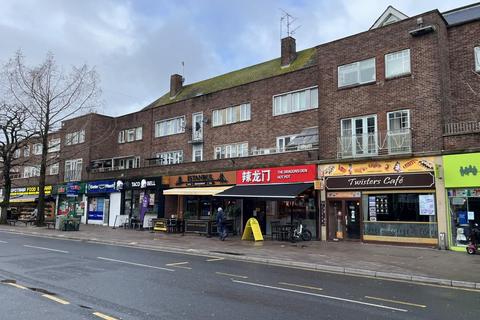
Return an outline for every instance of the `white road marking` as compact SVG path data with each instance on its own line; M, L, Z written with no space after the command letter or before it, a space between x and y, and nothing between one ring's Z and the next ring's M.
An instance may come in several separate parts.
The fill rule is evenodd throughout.
M311 286L306 285L292 284L294 283L279 282L279 284L283 285L296 287L309 289L314 290L319 290L319 291L323 290L322 288Z
M190 263L188 262L177 262L179 263L174 263L166 264L166 266L169 266L173 267L186 269L190 270L192 269L191 267L183 266L184 265Z
M24 247L33 248L37 249L50 251L64 253L66 254L70 252L67 251L54 249L42 247L33 246L29 245L24 245Z
M421 308L426 308L427 306L425 305L417 304L403 301L386 299L382 298L369 296L365 296L365 298L370 299L377 300L381 301L394 303L398 304L402 304L410 306L413 306Z
M216 274L221 275L227 276L230 277L234 277L246 279L248 278L248 276L238 275L226 273L220 272L216 272Z
M95 312L92 314L100 318L107 320L117 320L117 318L112 317L99 312Z
M27 288L18 284L10 282L6 282L5 284L15 287L19 289L27 289Z
M335 300L357 304L369 306L378 308L391 310L403 312L408 312L408 310L391 307L369 303L364 302L360 301L337 297L320 294L316 293L306 292L295 290L278 287L249 282L242 281L230 279L235 283L271 289L307 295L323 298Z
M224 260L224 258L218 257L219 258L214 258L208 259L205 261L209 262L218 261Z
M0 243L4 243L5 244L9 242L5 241L0 240Z
M121 263L131 265L143 267L148 268L156 269L161 270L174 272L176 270L166 268L148 265L131 262L113 259L102 257L97 257L97 259L113 262Z
M43 294L42 296L46 298L61 304L66 305L71 304L67 301L48 294Z

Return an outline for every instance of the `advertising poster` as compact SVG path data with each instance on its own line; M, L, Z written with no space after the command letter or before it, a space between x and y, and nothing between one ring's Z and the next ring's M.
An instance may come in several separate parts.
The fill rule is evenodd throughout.
M89 204L88 211L88 219L91 220L103 220L104 202L105 198L92 198Z

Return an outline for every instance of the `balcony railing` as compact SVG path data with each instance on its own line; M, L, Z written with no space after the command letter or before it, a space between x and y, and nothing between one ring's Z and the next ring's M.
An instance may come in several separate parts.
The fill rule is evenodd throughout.
M449 123L445 124L444 129L444 134L447 135L457 135L475 133L479 133L480 131L480 122L478 121L463 121L465 122Z
M261 155L276 154L289 152L304 151L313 150L318 149L318 144L300 144L302 145L288 146L287 146L283 148L252 148L249 152L249 156L256 156Z
M412 138L411 129L403 129L394 131L376 132L358 135L344 136L338 138L338 158L351 158L368 157L381 155L407 154L412 152Z

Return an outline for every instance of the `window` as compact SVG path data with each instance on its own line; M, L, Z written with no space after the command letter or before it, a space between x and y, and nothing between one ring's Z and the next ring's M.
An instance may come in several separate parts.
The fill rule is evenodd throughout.
M26 145L28 146L24 146L23 153L24 153L24 157L29 157L30 155L30 146Z
M284 152L284 151L288 150L287 146L295 137L295 135L289 135L287 136L281 136L276 138L276 146L277 152Z
M202 161L203 159L203 146L200 144L196 144L192 145L192 161L195 162Z
M409 110L402 110L400 111L390 112L387 114L388 120L388 130L391 131L401 131L405 129L410 129Z
M142 140L142 135L143 131L141 126L136 128L132 128L119 131L118 138L118 143L132 142L135 141Z
M387 136L389 154L398 153L406 153L411 152L411 147L412 143L411 139L410 124L409 110L401 110L387 113L387 125L388 129Z
M362 84L376 81L375 66L375 58L369 59L341 66L338 67L338 86L339 88L347 86Z
M376 115L370 115L372 116L359 117L341 120L341 151L342 157L351 157L360 156L377 155L377 126Z
M48 153L55 152L56 152L60 151L60 147L61 139L59 138L54 138L56 139L51 139L48 143Z
M318 89L319 88L315 87L292 92L279 95L273 97L273 116L312 109L318 108Z
M406 49L404 50L388 54L385 55L385 63L386 67L385 72L385 77L390 78L403 75L410 74L411 70L410 55L410 49Z
M114 170L128 169L139 168L140 166L140 157L136 156L132 157L124 158L117 158L113 159L113 164ZM99 165L102 167L110 167L111 165L110 159L106 160L104 160L103 164Z
M48 167L48 171L47 171L49 175L58 175L59 171L59 163L55 163L53 164Z
M24 167L24 173L23 177L25 178L36 177L40 176L40 166L28 166Z
M183 150L179 150L175 151L173 151L158 153L157 155L157 159L158 157L157 163L161 165L166 165L182 163L183 161Z
M14 151L13 158L17 159L19 158L21 154L21 150L19 149L17 149Z
M475 47L474 52L475 50L474 56L475 54L475 70L478 72L480 72L480 47Z
M73 160L66 160L65 163L65 168L64 181L68 182L69 181L81 181L82 165L83 160L81 159L75 159Z
M67 133L66 135L65 144L68 145L72 145L79 144L85 142L85 130L80 130L82 131L78 131L71 133Z
M217 159L240 157L248 156L248 142L241 142L243 143L239 143L223 145L216 146L214 150L215 150L214 158Z
M212 124L214 127L238 122L247 121L251 119L251 107L250 103L246 103L239 105L230 107L222 109L214 110L212 116L213 122Z
M181 116L176 118L158 121L155 124L155 137L160 137L177 134L184 133L185 131L185 116Z
M41 155L42 153L42 144L38 143L37 143L33 145L33 154L36 155Z

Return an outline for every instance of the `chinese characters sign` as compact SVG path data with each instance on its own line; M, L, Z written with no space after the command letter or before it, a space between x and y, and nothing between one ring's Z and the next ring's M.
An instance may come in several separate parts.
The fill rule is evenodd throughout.
M271 168L264 168L244 170L238 170L236 174L237 184L263 184L286 183L313 182L316 178L316 165L302 165L300 166L279 167Z

